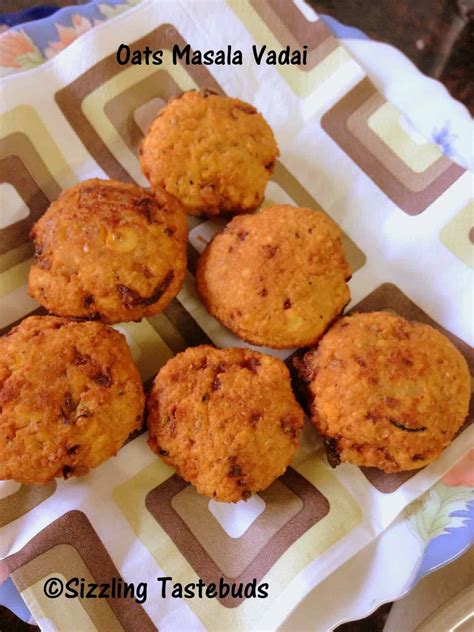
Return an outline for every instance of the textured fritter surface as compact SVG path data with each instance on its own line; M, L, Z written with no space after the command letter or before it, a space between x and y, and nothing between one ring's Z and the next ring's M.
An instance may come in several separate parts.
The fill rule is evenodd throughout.
M470 375L465 359L444 335L429 326L383 312L350 315L338 321L323 338L317 349L308 352L298 366L300 376L306 384L311 403L312 422L325 438L329 459L334 465L341 461L347 461L360 466L373 466L389 472L395 472L420 468L435 460L450 443L467 416L470 396Z
M292 393L288 369L281 360L246 349L217 349L206 345L188 349L169 360L156 377L148 401L149 444L152 450L161 456L181 477L196 486L198 492L224 502L233 502L249 498L252 492L263 490L285 471L298 445L303 422L303 413Z
M162 187L181 201L187 212L196 215L212 215L245 213L256 209L263 201L265 187L274 167L279 151L271 128L253 106L234 98L219 96L205 90L200 92L188 92L170 102L158 115L152 124L140 148L141 169L153 187Z
M12 479L25 483L46 483L54 477L80 476L117 453L131 432L141 427L144 404L144 396L140 377L124 337L113 329L97 322L77 322L55 317L28 317L0 340L0 479Z
M57 315L98 319L108 323L136 320L159 313L180 290L185 275L187 231L186 217L179 202L161 190L154 195L134 185L110 180L91 179L64 191L33 227L31 236L35 243L36 260L30 271L29 282L29 293L51 312Z
M227 225L223 233L216 235L199 260L197 276L197 288L209 313L237 335L251 343L277 348L289 348L313 344L320 338L329 325L341 312L350 299L350 292L346 282L351 273L342 248L340 230L332 220L320 212L284 205L279 205L265 209L255 215L236 217Z

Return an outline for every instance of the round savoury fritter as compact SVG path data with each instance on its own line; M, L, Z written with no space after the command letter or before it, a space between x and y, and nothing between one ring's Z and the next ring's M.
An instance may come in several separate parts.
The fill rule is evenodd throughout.
M161 312L180 290L185 275L187 232L186 217L179 202L163 191L156 191L154 195L134 185L110 180L91 179L80 183L64 191L33 227L31 235L35 245L36 258L29 275L29 293L41 304L55 315L96 319L109 323L138 320Z
M98 322L78 322L50 316L32 316L0 338L0 479L12 479L22 483L45 484L55 477L81 476L117 453L131 433L141 427L144 405L144 396L141 379L123 335L111 328Z
M207 90L187 92L169 102L153 122L140 148L140 160L142 171L149 180L152 188L161 187L179 199L189 214L209 216L245 213L255 210L263 201L265 187L273 170L279 151L272 131L263 117L253 106L238 99L217 95Z
M346 282L352 273L343 253L340 228L322 212L284 205L266 208L257 214L233 218L221 234L216 235L199 259L196 281L200 296L209 313L238 336L251 343L276 348L300 347L314 344L349 302L350 292Z
M438 458L444 448L449 445L465 421L470 401L470 375L465 359L446 337L432 327L384 312L355 314L341 319L325 335L317 348L308 352L296 365L311 402L311 415L314 425L325 438L329 461L334 465L346 461L361 466L377 467L389 473L421 468Z
M167 463L172 466L183 479L193 484L199 493L224 502L234 502L249 498L252 493L266 488L286 470L297 448L303 424L303 411L297 403L291 389L289 371L281 360L247 349L218 349L208 346L190 348L169 360L156 377L148 401L149 446Z

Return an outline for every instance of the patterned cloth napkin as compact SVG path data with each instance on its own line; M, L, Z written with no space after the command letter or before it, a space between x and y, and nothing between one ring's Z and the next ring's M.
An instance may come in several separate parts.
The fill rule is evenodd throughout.
M361 67L308 7L278 0L174 2L148 0L87 33L52 60L29 71L4 77L0 85L0 327L3 333L29 313L43 313L27 294L26 283L32 252L28 230L63 188L88 177L107 177L147 184L137 165L137 146L151 120L167 99L183 90L204 86L255 103L274 130L282 153L268 188L265 204L287 202L326 211L342 228L347 257L353 269L351 310L389 310L436 327L450 338L474 368L471 351L472 175L420 136L374 86ZM0 482L0 555L39 625L47 630L272 629L279 625L311 589L381 533L410 502L427 490L469 450L474 432L468 426L435 463L417 473L386 475L377 470L343 465L331 471L314 430L306 427L302 446L284 477L246 503L222 505L200 496L148 450L144 435L127 444L117 456L81 479L54 482L42 487ZM193 277L197 256L222 223L190 218L189 271L182 291L163 314L147 320L117 326L127 337L145 383L174 354L190 345L211 342L219 346L244 345L207 314L196 294ZM49 578L84 578L86 583L149 582L146 602L116 596L107 600L51 598L44 594L45 581ZM268 597L163 598L156 578L168 576L182 585L196 582L269 583ZM244 51L244 66L172 65L170 50L175 43L202 50L232 47ZM308 63L305 67L255 65L251 53L253 43L273 48L309 46ZM162 66L117 65L115 51L124 41L134 49L164 49ZM290 361L292 353L264 350Z

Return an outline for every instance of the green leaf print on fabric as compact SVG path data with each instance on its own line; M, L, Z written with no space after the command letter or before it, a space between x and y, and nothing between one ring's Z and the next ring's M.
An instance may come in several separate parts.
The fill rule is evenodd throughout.
M451 516L453 512L466 509L468 502L474 500L474 489L465 487L453 487L447 486L442 483L438 483L421 497L409 505L405 511L411 525L424 544L436 537L445 533L447 528L458 528L466 525L466 518L461 516Z

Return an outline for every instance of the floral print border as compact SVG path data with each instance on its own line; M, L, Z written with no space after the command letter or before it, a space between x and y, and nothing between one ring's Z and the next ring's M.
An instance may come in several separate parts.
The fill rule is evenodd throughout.
M101 23L113 18L138 4L142 0L108 0L108 2L93 2L86 5L65 8L58 11L48 18L37 22L30 22L20 27L14 27L0 33L0 77L36 67L54 57L84 33Z

